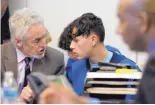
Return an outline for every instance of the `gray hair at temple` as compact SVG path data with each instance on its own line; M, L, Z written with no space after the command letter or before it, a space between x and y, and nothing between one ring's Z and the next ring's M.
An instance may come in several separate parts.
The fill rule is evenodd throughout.
M27 33L30 27L36 24L40 24L44 25L44 22L42 17L40 17L40 15L34 11L30 10L32 9L26 8L22 8L24 9L20 9L14 12L12 16L10 17L9 21L9 25L11 36L11 42L12 40L15 44L15 39L18 38L22 40L23 40Z

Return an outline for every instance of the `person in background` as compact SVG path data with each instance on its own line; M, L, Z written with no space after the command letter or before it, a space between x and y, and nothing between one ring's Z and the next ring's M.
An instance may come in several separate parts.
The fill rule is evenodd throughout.
M18 102L22 102L29 101L35 98L34 94L29 85L26 77L32 72L41 72L45 74L52 75L59 75L64 74L64 54L57 50L47 46L48 41L49 43L50 35L47 29L44 24L44 22L42 18L39 14L32 10L27 8L23 8L23 9L16 10L10 18L9 21L9 26L11 34L11 42L1 45L1 75L3 75L5 71L13 71L16 79L18 79L18 84L19 86L18 91L20 95L19 96L17 100Z
M92 13L86 13L76 19L67 26L62 33L60 37L59 43L59 47L60 47L69 51L69 50L77 56L76 61L69 65L71 67L66 71L66 75L68 79L72 85L73 88L76 93L81 96L83 95L84 87L84 83L88 70L94 67L98 66L98 62L115 63L119 63L128 64L130 65L132 69L136 69L139 71L140 71L139 67L134 62L123 55L115 48L109 46L105 47L104 43L105 33L104 27L101 19ZM133 99L133 95L127 95L126 98L126 100L131 100Z
M1 44L9 42L10 38L10 34L8 22L9 18L9 13L8 0L1 0Z
M120 20L118 28L118 32L121 36L122 35L124 42L128 45L130 49L136 51L141 51L146 52L151 55L150 56L146 65L144 69L143 75L139 85L138 92L136 98L136 103L141 104L155 104L155 89L154 91L155 83L155 0L119 0L118 15L119 20Z
M1 0L1 9L0 13L1 11L0 15L1 13L1 18L2 18L6 11L8 6L8 0Z

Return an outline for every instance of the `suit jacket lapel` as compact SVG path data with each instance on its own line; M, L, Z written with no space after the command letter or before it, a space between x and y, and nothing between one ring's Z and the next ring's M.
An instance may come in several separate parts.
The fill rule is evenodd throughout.
M7 49L5 53L6 53L5 56L5 62L4 60L5 63L6 71L13 71L14 73L15 78L17 79L18 72L17 65L18 65L17 60L17 55L16 50L12 43L10 42L11 43L7 43L9 44Z
M32 70L32 72L43 72L45 65L45 58L41 59L34 59Z

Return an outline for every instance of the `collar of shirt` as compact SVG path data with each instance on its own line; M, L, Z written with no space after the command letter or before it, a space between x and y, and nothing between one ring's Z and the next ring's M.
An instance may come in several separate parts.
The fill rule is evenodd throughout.
M17 48L16 47L17 57L17 61L19 64L22 60L23 62L23 60L26 56Z
M151 43L149 47L148 48L148 52L149 54L153 52L154 50L155 52L155 38Z
M26 56L17 48L16 47L17 57L17 62L19 63L23 61L25 57L28 57ZM34 61L34 58L30 57L32 62Z
M112 58L113 54L112 52L108 51L108 53L104 60L101 62L109 63ZM94 64L90 63L91 67L92 68L90 69L99 67L98 64Z

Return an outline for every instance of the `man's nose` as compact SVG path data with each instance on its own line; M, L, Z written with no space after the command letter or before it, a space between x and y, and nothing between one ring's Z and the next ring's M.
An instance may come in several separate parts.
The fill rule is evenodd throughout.
M47 45L46 39L43 39L40 45L42 47L46 47Z
M74 49L75 48L75 44L73 40L72 42L71 40L70 49Z

